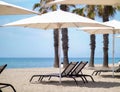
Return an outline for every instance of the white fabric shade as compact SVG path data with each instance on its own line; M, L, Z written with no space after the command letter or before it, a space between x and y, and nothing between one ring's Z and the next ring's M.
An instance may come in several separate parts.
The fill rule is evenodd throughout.
M120 21L116 20L113 20L103 23L109 26L112 26L114 29L119 30L120 30Z
M119 36L117 36L115 37L120 38L120 35L117 35Z
M89 26L94 27L94 26L101 27L105 26L105 25L101 23L91 19L84 17L80 16L76 14L71 13L62 11L60 10L52 12L50 12L45 14L39 15L32 17L24 19L14 22L3 25L4 26L16 26L29 27L33 28L48 29L59 28L74 27L85 27Z
M11 4L1 1L0 2L0 15L10 15L23 14L39 14L31 10L24 8L22 8L22 7Z
M85 31L91 34L120 34L120 21L114 20L112 20L110 21L102 23L106 25L106 26L110 26L108 27L84 27L80 28L80 29Z
M74 5L78 4L82 4L95 5L120 5L120 0L56 0L54 1L53 1L47 4L48 7L48 5L59 4L74 4Z
M113 34L113 28L111 27L83 27L78 29L83 30L86 32L90 34Z

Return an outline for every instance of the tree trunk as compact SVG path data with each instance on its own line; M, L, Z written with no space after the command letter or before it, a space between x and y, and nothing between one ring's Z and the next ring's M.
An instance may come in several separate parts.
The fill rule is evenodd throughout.
M63 55L63 65L64 69L69 63L68 56L68 29L67 28L63 28L62 31L62 41ZM61 5L60 8L61 10L66 11L68 10L66 5Z
M104 41L103 42L104 46L103 47L104 56L102 57L104 57L103 62L103 67L108 67L108 52L109 38L109 34L104 34L103 37ZM110 10L108 10L109 8L110 7L106 6L104 8L103 18L103 22L109 21L108 11Z
M58 29L54 29L54 67L58 68L59 66L59 60L58 51L59 39L59 34Z
M108 43L109 45L108 37L109 35L108 34L104 34L103 36L104 40L104 48L103 46L104 54L104 58L103 67L108 67Z
M91 34L90 37L90 47L91 51L90 58L89 67L94 67L94 57L95 53L96 41L95 40L96 38L95 34ZM88 12L88 17L94 20L94 17L96 16L91 16L91 12L94 12L95 8L94 10L94 6L89 6L90 10L91 9L89 13Z
M96 47L95 44L96 44L95 41L95 35L93 33L91 36L90 34L90 38L91 44L90 42L91 49L91 53L90 58L89 67L94 67L94 60L95 48Z
M69 62L68 57L68 32L67 28L63 28L62 31L62 42L63 54L64 58L63 56L63 67L66 67L67 66Z

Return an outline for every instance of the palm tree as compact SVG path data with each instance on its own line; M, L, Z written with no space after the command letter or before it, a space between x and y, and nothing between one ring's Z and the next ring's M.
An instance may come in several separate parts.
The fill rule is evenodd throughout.
M97 14L98 16L103 18L103 22L108 21L109 21L109 17L114 16L114 15L116 11L116 10L120 10L120 6L116 7L108 6L92 6L88 5L83 8L81 10L80 8L76 10L74 10L74 12L79 13L81 13L79 14L85 16L86 12L87 14L87 17L94 19L94 18ZM108 34L104 34L103 37L103 41L104 39L103 43L104 45L103 50L104 54L103 58L104 60L103 61L103 65L104 67L108 67L108 51L109 37L108 39L109 35ZM93 67L94 65L94 57L95 51L94 53L95 49L95 35L90 35L91 43L90 42L91 48L91 53L89 66ZM86 11L87 9L87 12Z
M80 8L73 10L73 12L83 16L90 17L88 18L94 19L95 15L96 17L95 6L87 5L86 6L80 9ZM94 67L94 57L95 53L96 41L95 40L96 36L93 34L91 34L90 37L90 45L91 51L90 58L89 67Z
M63 28L62 31L62 40L63 44L62 42L63 52L63 57L64 55L63 60L63 67L66 67L67 66L69 62L68 57L68 32L67 28ZM59 63L58 50L58 43L59 45L58 41L58 37L59 35L57 30L59 29L54 29L54 67L59 67ZM46 7L47 8L43 7L46 3L52 1L50 0L40 0L40 3L36 3L33 8L34 9L39 8L39 11L43 13L48 12L50 10L54 11L55 9L56 11L57 7L56 5L52 5L52 6L48 8ZM61 9L65 11L67 11L67 6L65 5L61 5Z
M96 41L95 42L96 36L93 34L91 34L90 37L90 43L91 51L90 58L89 67L94 67L94 57L95 53ZM87 5L86 7L87 13L87 17L92 18L90 19L94 19L96 15L95 8L95 6Z
M54 67L58 68L59 66L59 61L58 48L59 43L58 42L59 39L58 38L59 36L58 29L54 29L53 33L54 35ZM41 13L45 13L49 11L50 10L55 11L57 8L57 6L53 5L53 6L49 8L50 7L46 8L48 7L44 7L45 3L49 2L46 0L40 0L40 3L35 3L33 7L33 10L37 8L39 8L39 12ZM51 0L49 0L49 1L50 1Z
M109 17L111 16L115 16L114 15L116 11L116 8L111 6L97 6L98 10L98 15L103 18L103 22L109 21ZM108 67L108 62L109 64L108 59L108 51L109 47L108 49L109 45L108 47L109 43L109 34L104 34L103 37L103 50L104 54L103 59L103 67Z

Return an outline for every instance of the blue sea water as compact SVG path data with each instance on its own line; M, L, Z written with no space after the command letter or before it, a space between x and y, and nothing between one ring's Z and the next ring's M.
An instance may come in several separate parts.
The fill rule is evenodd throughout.
M54 58L0 58L0 65L7 64L8 64L7 68L32 68L47 67L53 67L54 62ZM88 61L89 63L89 58L69 58L69 62L72 61ZM103 62L102 63L103 59L101 58L95 58L95 64L102 64ZM120 58L115 58L115 63L119 62L120 60ZM109 58L109 63L112 63L112 58Z

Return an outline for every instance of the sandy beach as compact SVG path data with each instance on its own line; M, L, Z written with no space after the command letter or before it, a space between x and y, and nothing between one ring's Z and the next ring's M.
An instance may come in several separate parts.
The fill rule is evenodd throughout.
M78 82L78 86L76 86L75 82L70 78L62 78L62 84L59 84L59 78L53 78L50 80L47 79L49 78L45 78L42 83L34 82L35 83L30 83L29 81L32 75L37 74L42 74L49 73L58 72L58 69L56 68L24 68L22 69L5 69L0 76L0 82L7 83L8 83L12 84L15 88L17 92L120 92L120 73L115 73L115 78L112 77L112 73L111 72L107 73L102 73L101 76L93 76L93 77L95 81L96 82L92 82L90 78L88 78L89 82L84 84L81 79L82 78L76 78ZM87 68L83 70L83 73L92 75L93 70L87 69ZM5 88L3 92L13 92L12 89L8 88Z

